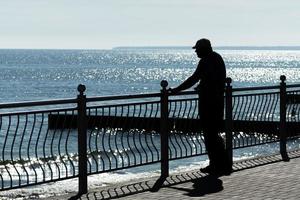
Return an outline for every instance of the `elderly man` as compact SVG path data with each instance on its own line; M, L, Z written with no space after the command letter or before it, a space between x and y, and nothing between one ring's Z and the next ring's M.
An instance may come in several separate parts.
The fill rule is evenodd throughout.
M223 140L219 135L220 129L222 125L224 112L224 92L226 72L224 61L220 55L212 50L211 44L208 39L199 39L194 47L197 56L200 58L197 68L193 74L178 87L170 89L170 93L175 93L189 88L200 81L198 86L199 92L199 115L203 131L205 144L210 162L207 167L200 169L201 172L219 176L231 174L232 169L231 164L225 150Z

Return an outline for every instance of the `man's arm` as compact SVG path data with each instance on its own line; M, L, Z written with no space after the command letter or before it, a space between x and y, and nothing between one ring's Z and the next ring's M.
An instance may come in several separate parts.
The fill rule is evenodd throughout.
M178 93L180 91L185 90L191 87L195 84L200 80L200 66L199 64L195 72L187 79L181 84L177 87L172 89L171 87L171 93Z

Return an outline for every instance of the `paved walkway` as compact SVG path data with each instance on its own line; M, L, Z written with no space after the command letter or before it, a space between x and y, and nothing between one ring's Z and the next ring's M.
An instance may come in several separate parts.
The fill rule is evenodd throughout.
M289 152L291 159L288 163L281 161L281 157L277 155L242 161L234 164L234 173L229 176L225 176L218 178L207 176L197 171L193 171L186 173L173 175L166 180L163 187L156 192L151 192L156 179L121 186L116 186L113 188L106 188L96 191L91 191L87 194L80 197L80 199L87 200L110 199L120 198L121 199L181 199L206 199L210 200L223 199L272 199L291 199L295 200L300 198L300 151ZM66 197L54 198L55 199L66 199L71 196Z

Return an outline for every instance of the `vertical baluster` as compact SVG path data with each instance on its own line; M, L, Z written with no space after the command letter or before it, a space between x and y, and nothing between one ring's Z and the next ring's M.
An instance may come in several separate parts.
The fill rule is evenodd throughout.
M80 94L77 96L78 116L77 127L78 125L78 144L79 164L78 168L79 170L79 194L83 194L87 193L87 144L87 140L86 136L87 132L87 125L86 104L86 95L84 95L84 91L87 90L85 86L80 84L78 87L78 90Z
M168 151L169 147L168 148L169 126L169 122L168 118L169 114L168 109L168 93L167 89L168 83L165 79L161 83L162 91L161 89L160 109L160 130L161 150L161 175L154 185L151 190L152 191L154 192L159 190L168 176L169 176L169 155Z
M226 142L226 149L231 166L233 162L233 158L232 141L232 89L231 82L232 82L231 78L226 78L226 87L225 91L226 95L225 106L226 104L225 111L225 124Z
M168 82L164 80L161 83L162 90L161 91L161 113L160 126L161 132L160 130L161 140L161 177L165 178L169 176L169 172L168 153L168 136L169 132L168 121L168 92L167 90Z
M280 152L283 160L285 161L289 161L289 158L287 154L286 147L286 84L285 82L286 78L283 74L282 76L280 76L281 83L280 84L280 125L279 129L280 139Z

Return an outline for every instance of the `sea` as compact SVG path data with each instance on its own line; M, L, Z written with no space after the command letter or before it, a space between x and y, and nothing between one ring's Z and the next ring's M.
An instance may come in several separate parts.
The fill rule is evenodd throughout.
M161 80L167 80L170 87L176 87L194 72L199 61L193 49L186 47L119 47L106 50L58 50L30 49L0 49L0 103L45 100L67 98L75 98L78 93L77 88L78 84L83 84L87 87L86 96L103 96L129 94L141 94L159 92ZM300 47L216 47L215 51L222 56L226 64L227 76L232 78L234 87L245 87L258 86L279 85L281 75L286 75L288 84L300 83ZM0 192L0 199L16 199L39 198L69 193L77 191L77 179L55 182L14 190ZM89 181L89 188L94 189L113 184L138 180L145 177L159 176L159 165L130 169L90 176ZM170 169L171 173L188 171L200 168L208 163L206 156L192 158L171 162ZM242 149L234 154L234 160L242 159L273 152L274 148L278 149L278 144L268 144L259 146ZM292 148L299 148L299 142L293 142Z

